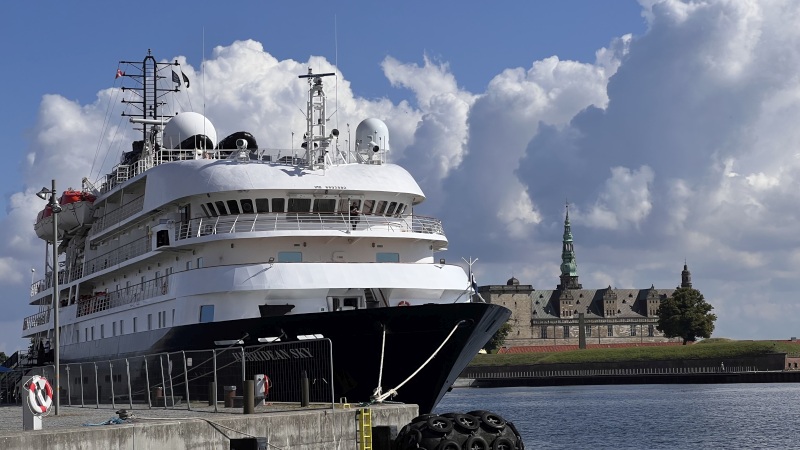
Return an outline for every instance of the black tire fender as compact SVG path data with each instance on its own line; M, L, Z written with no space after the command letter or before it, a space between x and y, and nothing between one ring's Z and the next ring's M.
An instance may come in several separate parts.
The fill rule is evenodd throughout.
M436 448L436 450L461 450L461 446L455 441L448 439L443 439Z
M478 429L480 425L480 419L474 416L467 414L453 414L452 418L454 423L457 427L470 432Z
M427 419L427 423L428 429L439 433L444 434L448 433L453 430L453 422L449 419L438 415L434 415L434 416Z
M412 424L425 421L432 417L437 417L437 415L435 414L423 414L421 415L416 417L411 420Z
M488 427L494 430L503 430L506 425L506 421L500 416L494 413L490 412L484 412L480 417L482 423Z
M509 439L505 437L497 437L493 442L491 448L493 450L516 450L517 446Z
M479 436L472 436L464 443L463 450L489 450L489 446L486 440Z

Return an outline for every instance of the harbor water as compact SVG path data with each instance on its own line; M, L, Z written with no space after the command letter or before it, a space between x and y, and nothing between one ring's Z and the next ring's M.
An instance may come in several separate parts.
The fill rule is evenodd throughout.
M634 385L503 388L457 388L448 393L436 408L436 413L465 412L482 409L492 411L515 423L527 448L563 449L588 448L640 449L737 448L800 448L800 442L795 429L800 420L800 385L791 383L773 384Z

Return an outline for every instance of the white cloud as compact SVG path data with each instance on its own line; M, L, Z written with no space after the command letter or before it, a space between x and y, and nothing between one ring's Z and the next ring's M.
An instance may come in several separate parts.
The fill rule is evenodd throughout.
M624 167L611 167L611 177L605 181L604 190L600 192L596 201L586 218L586 225L603 228L624 230L631 227L637 228L646 219L652 208L650 186L653 182L654 176L653 170L645 165L633 171Z

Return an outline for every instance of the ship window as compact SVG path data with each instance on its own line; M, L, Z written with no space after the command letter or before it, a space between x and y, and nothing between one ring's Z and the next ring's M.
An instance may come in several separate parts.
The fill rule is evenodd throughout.
M310 211L311 203L311 199L297 198L290 198L288 204L288 208L287 212L303 213L307 213Z
M396 211L395 212L398 216L404 213L406 206L405 204L401 203L398 206Z
M373 209L375 201L373 200L364 200L363 214L372 214Z
M92 325L90 334L91 340L95 340L94 326L93 327Z
M190 260L186 262L186 270L192 270L192 263L194 263Z
M198 257L196 266L198 269L203 268L203 257Z
M253 203L251 199L243 199L239 202L241 202L242 212L246 214L252 214L254 211L253 207Z
M89 335L88 328L86 328L84 329L85 333L85 336L84 341L89 341Z
M240 210L238 202L235 200L228 200L227 203L228 208L230 212L230 214L239 214Z
M115 320L112 324L112 336L116 336L117 334L117 324Z
M104 329L104 324L101 324L100 327L100 337L102 340L105 336Z
M124 334L124 320L120 320L120 335Z
M273 198L272 201L272 212L285 212L285 199L283 198Z
M256 202L256 212L259 213L268 213L269 211L269 199L265 198L257 198L255 204Z
M290 252L278 252L278 262L302 262L302 252Z
M336 203L336 199L314 199L314 212L325 213L332 213L335 211Z
M200 305L200 315L199 322L203 323L214 322L214 305Z
M79 330L75 330L75 343L80 342L79 337Z
M215 204L218 210L220 216L221 215L226 215L228 214L227 210L223 201L216 201Z
M137 317L133 317L133 333L136 333L137 331Z
M386 206L387 201L379 201L377 204L374 214L383 214Z
M397 202L391 202L386 212L386 215L390 215L394 214L395 210L397 206Z
M206 208L205 204L200 204L201 209L203 212L204 216L206 216L206 217L210 216L210 213L209 213L207 208Z
M210 202L206 204L206 206L210 214L210 216L217 217L218 217L218 214L213 204L213 203Z
M399 253L385 252L380 252L376 254L376 262L381 263L399 263Z
M147 328L148 330L152 330L152 314L148 314L147 317Z

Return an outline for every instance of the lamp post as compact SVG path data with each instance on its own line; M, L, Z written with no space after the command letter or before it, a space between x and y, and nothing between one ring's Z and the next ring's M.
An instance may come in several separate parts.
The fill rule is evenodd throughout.
M58 202L55 180L53 178L51 190L44 187L35 195L44 200L48 200L48 204L51 208L53 220L52 261L52 278L53 289L52 302L54 318L54 369L55 374L54 387L54 414L59 416L60 394L60 347L59 324L59 295L58 272L58 223L57 214L61 212L62 208Z

